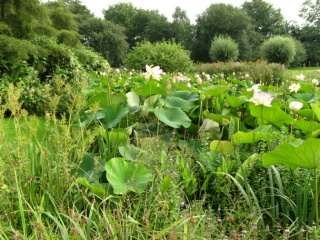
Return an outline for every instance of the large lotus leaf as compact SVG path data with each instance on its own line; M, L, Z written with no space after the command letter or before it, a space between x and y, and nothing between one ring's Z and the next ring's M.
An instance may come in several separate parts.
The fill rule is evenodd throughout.
M123 158L113 158L107 162L105 166L107 173L106 177L109 182L112 186L115 194L123 194L130 191L141 193L146 189L148 182L152 180L152 175L149 171L141 162L135 161L128 162Z
M230 120L232 116L230 115L225 115L219 114L209 113L208 111L204 111L203 113L205 117L209 118L210 119L215 121L221 125L219 126L223 125L224 119Z
M179 128L183 125L186 129L187 128L191 125L191 121L187 115L181 110L177 108L169 108L165 109L157 107L156 107L154 113L155 111L155 114L159 119L161 121L168 125L174 128Z
M112 191L110 191L109 186L107 183L102 184L104 183L92 182L88 182L88 179L84 177L80 177L76 179L76 182L84 186L89 189L89 190L93 192L93 194L94 194L102 199L103 199L112 194Z
M122 117L126 116L129 112L129 109L126 107L122 106L118 104L114 104L112 105L107 107L102 110L101 111L102 114L104 114L104 116L100 121L105 124L107 128L112 128L116 126L121 121Z
M316 119L320 120L320 109L316 104L312 103L310 104L313 111L315 115Z
M295 120L294 126L295 124L296 128L301 130L304 134L308 134L317 130L320 129L320 124L317 122L312 121L308 121L301 119L296 121Z
M299 92L302 93L308 93L313 92L314 86L313 84L300 82L299 85L300 83L300 87Z
M164 88L158 87L156 82L150 81L147 84L142 87L136 89L132 89L132 91L144 97L148 97L149 96L158 94L162 95L166 95L166 89Z
M284 126L282 125L284 124L290 124L293 122L293 118L288 114L283 111L278 107L274 106L270 107L266 107L261 105L257 106L251 106L250 109L250 114L254 117L258 118L258 124L261 125L272 124L278 127Z
M306 92L308 93L297 93L293 95L290 99L288 99L289 102L298 100L302 100L306 102L311 103L315 101L315 100L319 98L319 97L315 95L315 94L311 92Z
M296 111L296 112L298 115L307 119L310 120L314 119L315 117L314 111L310 109L304 109L300 110Z
M91 181L93 180L95 181L99 179L102 175L105 170L104 168L106 161L107 160L103 159L95 160L95 155L91 153L86 153L83 158L81 163L79 167L78 173L78 177L84 177Z
M274 150L264 154L262 160L264 166L268 166L276 164L283 164L310 169L318 168L320 165L320 139L309 138L300 145L301 146L296 147L290 144L286 143L282 143Z
M228 85L216 85L214 86L213 86L203 92L203 95L207 96L216 97L220 96L222 94L228 90L232 86Z
M167 107L172 107L179 108L184 111L188 111L192 109L191 103L181 98L177 97L168 96L164 97L164 96L160 98L159 101L161 104Z
M232 142L235 144L254 143L255 143L261 140L269 141L270 140L272 141L276 139L280 134L279 132L269 133L271 132L249 132L247 133L239 131L232 136Z
M228 96L226 99L226 100L231 107L234 108L239 108L242 104L246 103L246 101L238 97L232 96Z
M199 100L199 95L193 92L185 91L175 91L177 92L173 92L170 96L174 97L178 97L192 103L198 100Z
M145 151L141 149L130 144L123 146L119 146L119 151L122 157L123 157L127 160L143 160L146 155L147 155L147 151Z
M234 145L229 141L228 141L215 140L210 143L210 150L214 151L218 151L219 152L223 155L232 155L234 152Z
M139 106L140 104L140 102L138 94L137 94L134 92L129 92L127 93L126 94L127 100L127 104L130 106Z
M161 95L154 95L149 97L148 97L144 102L142 111L145 115L149 113L150 108L156 107L155 106L158 102L159 98L160 100Z

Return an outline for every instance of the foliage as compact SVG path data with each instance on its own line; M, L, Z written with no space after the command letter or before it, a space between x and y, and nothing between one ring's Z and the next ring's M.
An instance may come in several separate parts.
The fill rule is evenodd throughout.
M84 36L83 43L88 46L92 48L106 58L111 65L115 67L119 67L123 62L128 50L128 44L125 39L124 30L122 27L117 26L111 22L96 18L88 18L81 23L79 27L79 32Z
M149 43L151 42L144 42L139 44L131 50L127 56L125 63L125 66L130 69L134 69L139 70L145 69L145 64L157 66L156 65L161 66L164 71L171 72L185 72L191 69L193 66L192 62L189 56L190 52L182 48L181 45L174 42L168 42L162 41L164 42Z
M219 36L220 37L216 37L212 40L211 45L209 52L210 57L213 62L219 62L236 61L239 55L239 52L238 45L234 40L229 37L225 37Z
M242 4L242 8L252 19L252 23L256 32L260 34L264 37L268 37L276 35L283 34L284 32L284 20L280 9L276 9L269 3L263 0L256 0L252 1L247 1Z
M233 39L239 44L240 58L244 54L245 46L249 40L244 34L251 32L251 20L249 16L242 10L232 6L232 5L220 3L211 5L196 19L195 34L195 40L193 52L193 57L196 61L207 62L209 61L209 54L210 44L213 38L220 35L230 36Z
M224 78L228 76L233 76L238 79L244 79L242 80L250 79L257 83L273 84L277 85L287 79L288 72L283 65L272 63L268 63L262 60L254 62L228 62L224 63L222 62L210 64L200 64L196 66L196 72L205 72L211 75L222 76Z
M268 62L273 63L278 63L283 64L288 66L289 65L294 61L294 58L296 54L296 50L294 41L290 38L279 36L275 36L265 41L261 46L261 54L262 58L268 60Z
M297 40L298 39L293 39L295 46L296 53L295 56L294 61L289 65L294 66L302 66L305 62L307 58L307 53L305 48L301 41Z

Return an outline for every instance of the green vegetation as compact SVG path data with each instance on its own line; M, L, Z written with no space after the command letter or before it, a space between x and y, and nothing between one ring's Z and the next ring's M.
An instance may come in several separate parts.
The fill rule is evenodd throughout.
M0 0L0 223L0 239L184 239L319 239L319 180L320 112L319 71L317 67L303 67L317 64L319 24L316 5L306 0L302 12L309 25L298 27L284 22L280 12L262 0L247 2L240 8L225 4L212 4L199 16L195 25L191 24L184 10L176 7L172 24L159 12L139 9L128 3L117 4L104 11L105 19L97 19L79 0L63 0L41 3L37 0ZM211 43L218 36L231 36L221 42L239 48L239 63L219 57L223 62L208 63ZM279 47L274 42L267 50L278 58L259 59L258 50L275 39L286 42ZM287 69L284 64L289 64L297 68Z
M239 55L239 51L237 43L229 37L222 37L220 36L213 39L211 45L209 52L210 57L213 62L220 62L235 61L237 60Z

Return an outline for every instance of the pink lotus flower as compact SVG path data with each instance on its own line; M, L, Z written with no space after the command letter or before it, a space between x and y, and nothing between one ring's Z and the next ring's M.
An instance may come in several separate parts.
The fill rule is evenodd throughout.
M271 94L264 92L260 92L258 93L254 93L253 97L250 100L250 102L252 102L256 105L263 105L267 107L271 107L272 106L271 103L272 99L273 101L273 96L272 98Z
M160 80L161 78L161 74L163 74L163 72L161 68L160 70L160 66L156 66L154 67L147 65L146 66L146 73L144 73L145 79L147 80L151 78L156 80Z

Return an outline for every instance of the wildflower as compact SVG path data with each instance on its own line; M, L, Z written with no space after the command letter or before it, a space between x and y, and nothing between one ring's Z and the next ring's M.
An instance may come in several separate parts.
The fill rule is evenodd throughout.
M247 89L247 91L253 91L254 93L258 93L262 91L259 89L259 86L262 84L256 84L254 85L250 88Z
M312 84L317 85L319 84L319 81L317 79L313 79L312 82Z
M291 84L289 87L290 92L294 92L297 93L300 88L300 84L299 83L297 84Z
M289 104L289 108L293 111L296 111L301 109L303 107L303 103L297 101L293 101Z
M147 80L151 78L156 80L160 80L161 79L161 75L163 72L160 68L160 66L150 67L152 66L146 65L146 73L144 73L146 81Z
M260 92L258 93L254 93L253 97L250 100L250 102L252 102L256 105L263 105L267 107L271 107L272 106L271 103L272 99L273 101L273 96L272 98L271 94L264 92Z
M304 81L305 77L303 74L299 74L301 75L296 75L296 80L303 81Z

